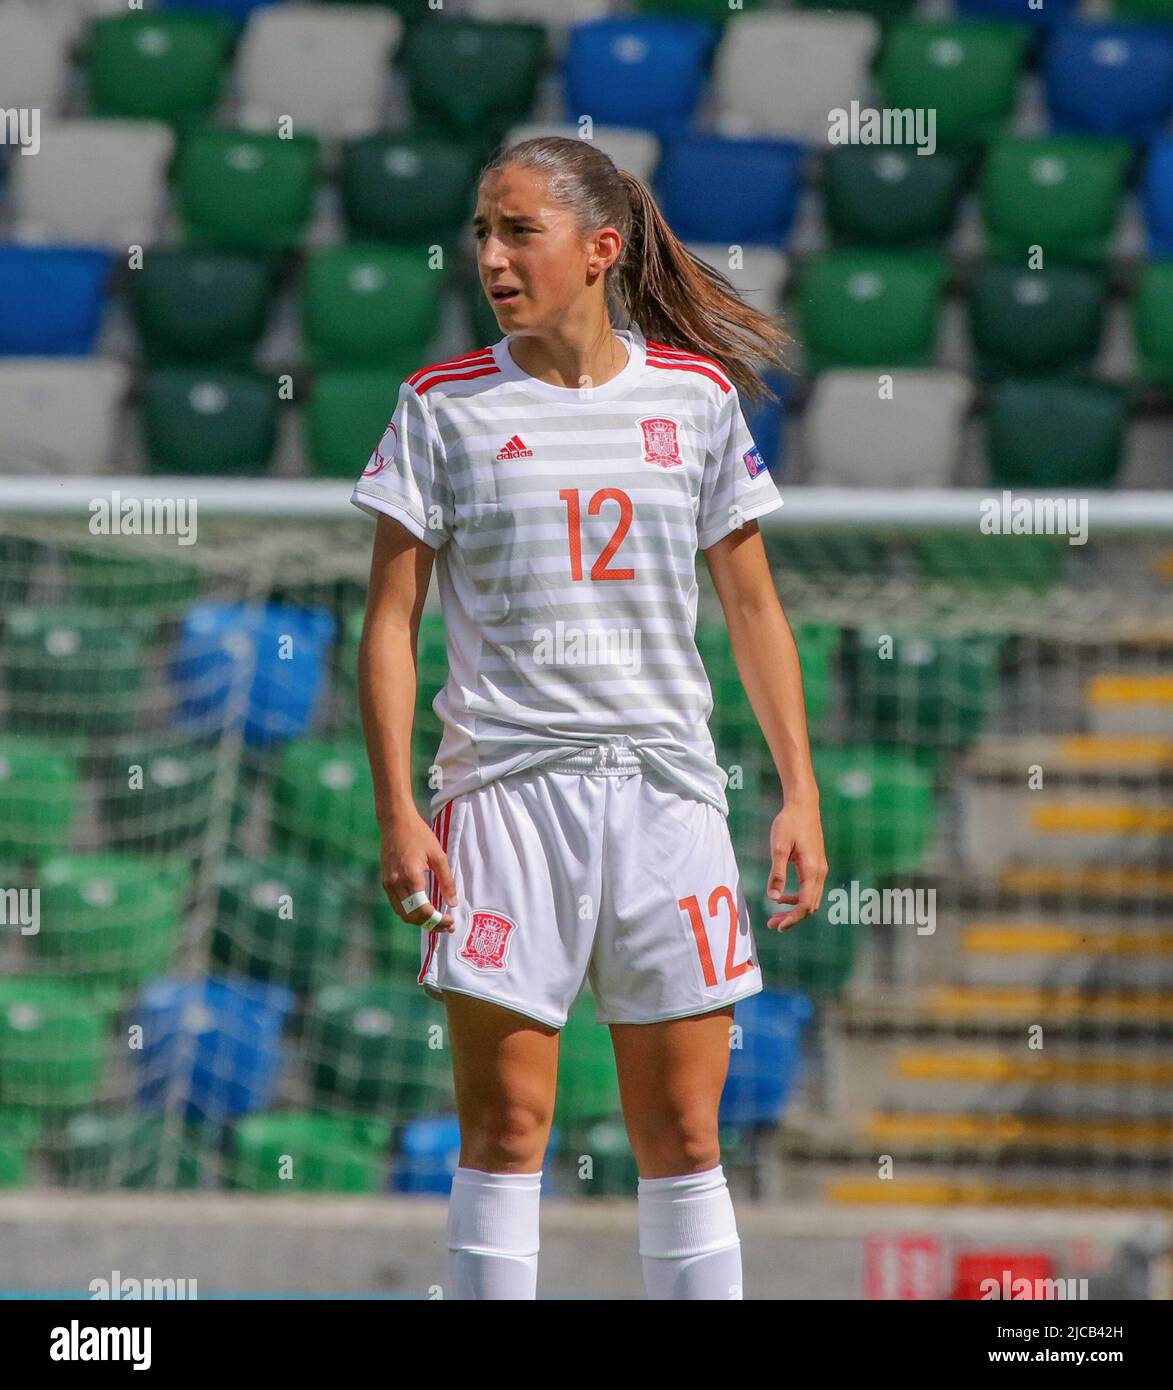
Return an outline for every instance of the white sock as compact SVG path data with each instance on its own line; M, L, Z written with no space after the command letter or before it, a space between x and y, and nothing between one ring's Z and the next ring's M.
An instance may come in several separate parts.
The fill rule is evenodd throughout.
M463 1300L536 1300L541 1173L498 1174L457 1166L454 1175L448 1211L449 1268L452 1298Z
M732 1202L721 1164L706 1172L638 1181L640 1248L645 1287L650 1300L739 1300L743 1297L741 1251Z

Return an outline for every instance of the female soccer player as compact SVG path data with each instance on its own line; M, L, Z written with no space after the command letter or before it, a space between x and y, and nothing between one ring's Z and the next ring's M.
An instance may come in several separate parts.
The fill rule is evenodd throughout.
M640 1254L651 1299L741 1298L741 1249L718 1146L718 1104L727 1073L734 1003L764 987L727 825L726 784L707 725L713 697L695 644L697 548L703 551L727 620L735 661L779 773L783 806L772 823L769 897L795 906L766 924L785 931L819 906L826 866L795 643L775 592L756 518L782 505L738 404L765 389L746 361L779 361L787 338L779 323L742 302L728 279L688 252L667 226L647 187L588 141L544 136L505 147L481 172L474 222L480 280L505 336L494 345L420 369L400 386L395 413L350 500L378 518L359 667L361 711L375 782L383 884L399 917L425 931L419 984L446 1005L462 1144L449 1205L450 1297L498 1299L536 1298L539 1184L555 1104L559 1034L586 980L613 1041L626 1126L637 1162ZM451 673L433 705L445 728L432 777L431 828L417 812L410 778L418 623L436 556ZM785 892L788 862L797 864L798 892Z

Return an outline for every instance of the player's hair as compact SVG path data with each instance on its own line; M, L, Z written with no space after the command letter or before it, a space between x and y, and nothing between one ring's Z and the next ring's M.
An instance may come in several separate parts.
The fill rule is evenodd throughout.
M609 156L589 140L557 136L539 136L501 147L481 170L480 178L513 164L545 174L552 199L571 209L583 236L600 227L615 226L624 240L620 256L607 273L606 296L612 322L623 312L649 340L709 357L719 363L743 397L752 402L779 398L761 379L752 363L785 365L785 351L792 341L778 316L763 313L745 302L727 276L695 255L673 234L648 187L636 176L617 167Z

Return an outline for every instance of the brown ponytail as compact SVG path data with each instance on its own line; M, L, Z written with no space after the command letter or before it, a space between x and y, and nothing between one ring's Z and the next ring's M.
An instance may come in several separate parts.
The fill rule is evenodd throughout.
M583 235L603 226L616 226L624 243L619 257L607 274L606 296L613 323L625 319L638 326L645 339L712 358L722 366L745 402L779 399L754 370L754 363L783 365L791 339L777 316L764 314L743 301L728 277L692 253L672 232L648 188L637 176L616 167L611 158L589 140L543 135L502 148L484 168L480 177L509 165L521 165L545 174L554 201L571 207Z

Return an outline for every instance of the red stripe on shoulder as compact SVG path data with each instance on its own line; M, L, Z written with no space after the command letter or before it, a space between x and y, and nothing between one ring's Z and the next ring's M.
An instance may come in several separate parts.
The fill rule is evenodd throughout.
M680 370L702 375L716 382L725 395L732 390L732 384L721 374L720 369L711 369L700 361L693 361L682 359L662 359L649 354L647 358L648 365L668 370Z
M406 379L409 385L416 386L419 382L430 374L443 371L445 372L482 363L491 363L493 360L491 347L482 349L426 366L418 370Z
M701 365L713 372L726 391L732 389L732 384L725 368L713 358L692 351L676 348L654 341L647 341L649 360L653 358L660 359L653 364L662 366L687 363Z

